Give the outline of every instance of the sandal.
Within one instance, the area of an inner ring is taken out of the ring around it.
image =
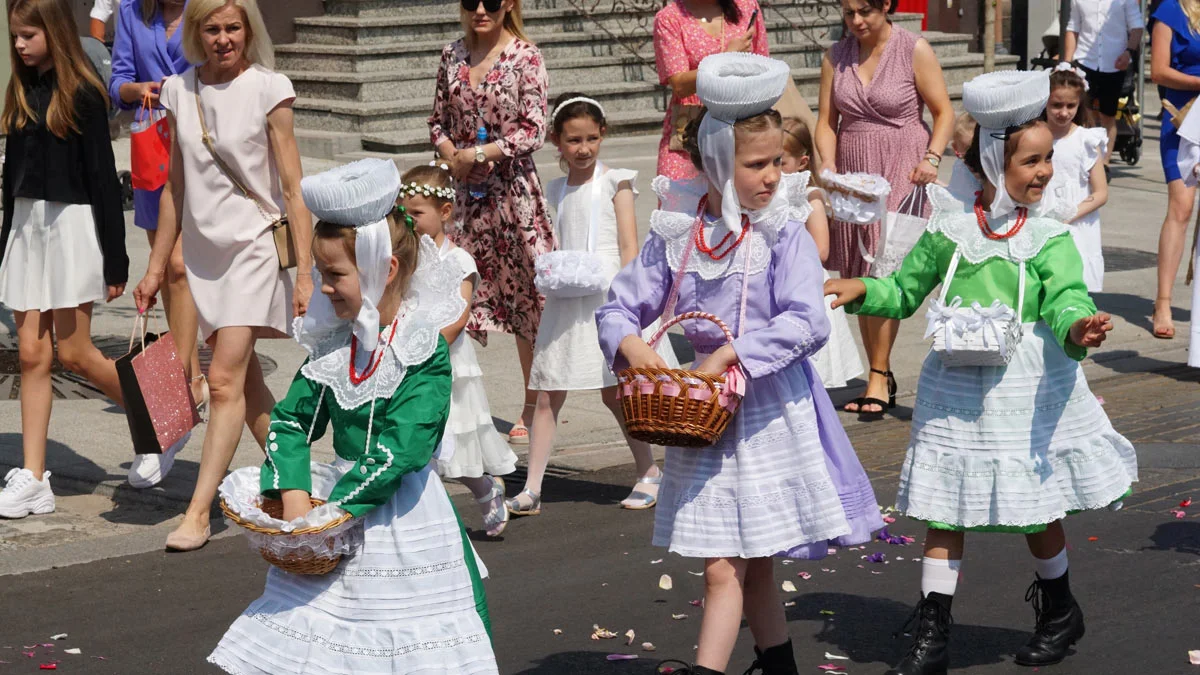
[[[191,382],[200,381],[202,394],[199,400],[195,401],[195,408],[202,421],[207,421],[207,417],[211,399],[211,394],[209,385],[206,376],[202,374],[201,375],[191,378]]]
[[[518,419],[516,423],[512,426],[508,435],[508,442],[512,445],[529,445],[529,431],[527,426]],[[535,404],[525,404],[524,408],[535,407]]]
[[[533,516],[541,514],[541,495],[524,488],[517,496],[509,500],[506,504],[507,511],[514,516]],[[531,500],[528,505],[523,505],[521,501],[521,496],[528,496]]]
[[[860,419],[873,420],[882,419],[887,411],[896,407],[896,395],[898,387],[893,372],[871,368],[869,372],[877,374],[884,375],[887,379],[888,401],[869,397],[857,399],[859,403],[859,412]],[[877,411],[867,411],[862,408],[867,405],[875,405],[881,409]]]
[[[626,499],[620,502],[620,506],[625,509],[632,510],[646,510],[654,507],[657,502],[657,487],[653,494],[637,489],[639,485],[652,485],[657,486],[661,484],[663,479],[663,472],[658,468],[656,476],[644,476],[638,479],[634,489]]]
[[[479,505],[490,505],[488,511],[482,514],[485,532],[488,537],[499,537],[505,529],[509,521],[510,515],[505,502],[505,483],[500,477],[491,476],[493,484],[491,491],[483,497],[476,500]]]

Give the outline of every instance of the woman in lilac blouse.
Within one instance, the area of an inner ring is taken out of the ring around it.
[[[136,110],[146,96],[157,109],[161,82],[169,76],[185,72],[189,66],[182,49],[182,19],[187,0],[121,0],[117,13],[109,94],[114,104],[125,110]],[[167,284],[162,293],[170,327],[180,354],[191,354],[187,375],[193,378],[193,394],[197,403],[207,402],[207,388],[201,378],[196,339],[198,320],[185,273],[181,243],[177,243],[168,265]],[[152,248],[159,214],[160,189],[153,191],[134,189],[135,224],[146,231]]]

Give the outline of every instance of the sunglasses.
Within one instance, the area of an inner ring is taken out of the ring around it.
[[[486,12],[491,13],[499,12],[502,8],[503,0],[461,0],[461,7],[468,12],[476,12],[482,1],[482,3]]]

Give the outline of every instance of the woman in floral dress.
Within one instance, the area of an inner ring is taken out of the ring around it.
[[[544,142],[547,107],[547,75],[541,53],[523,34],[519,0],[503,0],[498,11],[488,13],[485,2],[479,2],[474,11],[461,10],[466,35],[443,49],[433,112],[428,121],[433,143],[459,184],[457,209],[462,227],[450,237],[476,260],[481,277],[467,329],[484,346],[488,330],[514,334],[526,385],[543,304],[534,284],[534,259],[554,248],[552,223],[532,155]],[[536,398],[527,390],[523,412],[510,434],[510,442],[528,443],[527,425]],[[486,183],[486,197],[471,198],[467,184]],[[489,139],[481,145],[477,139],[477,131],[482,125]]]
[[[711,54],[738,51],[748,51],[765,56],[769,55],[767,36],[762,15],[754,19],[754,27],[750,25],[752,16],[762,13],[757,0],[672,0],[656,14],[653,33],[657,70],[661,84],[671,88],[672,96],[665,116],[663,133],[658,152],[657,173],[673,180],[684,180],[698,175],[685,150],[671,150],[671,137],[677,133],[677,110],[684,106],[698,107],[701,103],[696,95],[696,74],[700,61]]]

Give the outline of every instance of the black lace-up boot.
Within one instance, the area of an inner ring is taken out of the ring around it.
[[[788,640],[787,642],[762,650],[755,646],[756,659],[744,675],[753,675],[758,672],[767,675],[799,675],[798,667],[795,660],[792,641]]]
[[[913,643],[905,657],[892,669],[887,671],[887,675],[945,675],[948,671],[949,655],[948,648],[949,634],[952,623],[951,608],[952,596],[933,592],[924,597],[913,611],[901,632],[912,630]]]
[[[1016,652],[1015,663],[1025,666],[1044,666],[1059,663],[1067,656],[1068,649],[1084,636],[1085,628],[1082,611],[1070,591],[1067,572],[1057,579],[1046,580],[1037,578],[1027,591],[1025,600],[1033,605],[1036,624],[1034,634],[1028,642]]]

